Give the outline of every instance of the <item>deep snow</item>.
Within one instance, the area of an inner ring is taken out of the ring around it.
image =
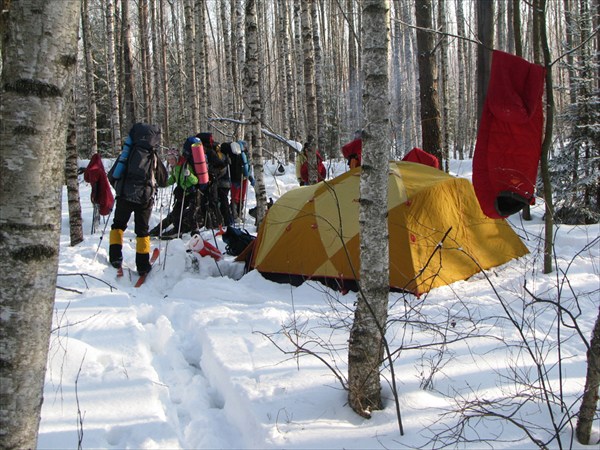
[[[388,338],[396,359],[394,364],[404,435],[400,437],[387,369],[384,373],[386,408],[367,420],[357,416],[346,404],[347,395],[331,370],[315,356],[294,353],[293,342],[317,354],[346,377],[346,343],[356,295],[332,292],[315,282],[296,287],[272,283],[254,271],[243,276],[243,266],[230,256],[218,263],[206,256],[195,269],[185,248],[190,236],[169,242],[152,241],[161,247],[161,259],[141,289],[132,287],[137,275],[127,270],[121,280],[107,263],[108,229],[101,241],[103,222],[97,234],[90,235],[91,209],[89,184],[80,183],[86,241],[70,248],[65,187],[59,274],[38,447],[42,449],[93,448],[166,449],[228,448],[428,448],[446,446],[453,448],[535,448],[533,443],[518,426],[491,416],[467,424],[464,437],[472,442],[454,443],[451,434],[457,429],[459,405],[477,398],[495,414],[513,414],[517,423],[526,423],[537,439],[548,440],[552,431],[550,415],[543,401],[524,400],[526,380],[535,380],[535,371],[511,317],[523,324],[526,342],[539,344],[554,391],[558,393],[557,313],[553,305],[534,301],[525,288],[542,299],[557,300],[577,316],[577,323],[588,342],[600,303],[599,284],[599,226],[558,226],[556,232],[556,272],[544,276],[542,269],[543,205],[538,199],[531,222],[522,222],[517,214],[510,221],[532,253],[467,280],[434,290],[422,298],[390,293],[390,319]],[[564,410],[552,407],[555,423],[562,422],[562,447],[584,448],[573,439],[574,418],[585,379],[586,347],[567,316],[560,327]],[[275,200],[297,186],[293,167],[287,167],[285,175],[274,177],[276,164],[266,164],[267,194]],[[125,233],[124,254],[126,267],[134,267],[135,239],[132,222]],[[471,161],[452,161],[451,173],[470,178]],[[152,226],[160,219],[160,203],[167,203],[170,190],[165,188],[154,212]],[[202,236],[224,249],[223,241],[206,230]],[[487,401],[504,397],[504,409]],[[253,221],[246,221],[246,229],[255,235]],[[334,172],[344,171],[343,163],[336,164]],[[596,420],[593,438],[600,437]],[[250,191],[248,207],[255,202]],[[559,448],[555,439],[548,447]]]

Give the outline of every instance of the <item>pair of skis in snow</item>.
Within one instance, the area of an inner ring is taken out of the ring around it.
[[[159,248],[155,248],[152,253],[150,259],[150,266],[152,267],[154,264],[158,259],[160,252]],[[150,271],[142,275],[140,275],[137,281],[133,287],[138,288],[143,285]],[[119,278],[123,276],[123,268],[121,267],[117,269],[117,278]]]

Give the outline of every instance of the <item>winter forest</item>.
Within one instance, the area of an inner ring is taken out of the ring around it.
[[[449,429],[427,441],[411,441],[406,447],[495,447],[469,433],[471,416],[482,421],[492,416],[522,433],[512,441],[542,448],[578,448],[598,442],[598,387],[600,383],[600,311],[597,307],[600,198],[600,3],[596,0],[133,0],[1,0],[0,195],[1,364],[2,406],[0,425],[0,448],[36,448],[59,266],[66,252],[58,240],[68,227],[71,249],[84,242],[79,162],[97,153],[108,161],[118,156],[131,125],[141,121],[161,126],[163,156],[169,147],[180,148],[187,137],[208,130],[218,142],[248,141],[255,179],[256,229],[267,212],[267,199],[273,186],[265,180],[265,167],[293,167],[298,151],[290,142],[309,143],[308,162],[312,182],[317,148],[333,178],[345,164],[340,149],[360,130],[365,131],[364,172],[376,173],[373,178],[361,175],[361,231],[364,240],[373,246],[360,254],[372,273],[363,273],[364,288],[342,322],[352,321],[352,315],[372,314],[371,341],[362,342],[372,353],[369,367],[350,367],[348,378],[338,377],[348,394],[349,408],[365,419],[382,407],[380,378],[395,380],[394,367],[400,351],[391,353],[380,323],[389,323],[395,338],[403,333],[388,315],[387,267],[381,255],[387,255],[387,244],[376,242],[387,212],[381,187],[388,160],[400,160],[415,146],[437,157],[446,172],[473,158],[495,49],[519,56],[544,68],[543,139],[535,192],[539,224],[528,206],[511,218],[522,224],[522,229],[541,233],[537,250],[542,274],[556,277],[556,285],[536,296],[525,288],[531,303],[523,303],[521,322],[505,310],[519,341],[518,360],[532,358],[528,369],[515,368],[508,381],[524,389],[514,398],[508,396],[489,406],[479,399],[461,404],[459,429]],[[586,370],[582,392],[558,392],[553,370],[562,373],[562,359],[546,358],[549,346],[561,352],[560,327],[574,339]],[[433,340],[428,385],[442,368],[450,332],[432,325],[420,310],[408,308],[417,322],[445,340]],[[527,310],[533,303],[558,316],[558,344],[548,335],[539,340],[535,314]],[[560,224],[584,230],[585,240],[566,257],[555,246]],[[581,296],[567,274],[584,254],[588,273]],[[518,418],[517,411],[535,402],[548,420]],[[326,353],[351,352],[346,335],[336,344],[317,340]],[[385,387],[396,406],[399,429],[403,433],[395,381]],[[61,195],[66,184],[68,211],[61,212]],[[295,353],[319,354],[296,343]],[[281,331],[288,337],[300,332],[296,328]],[[500,296],[493,285],[486,297]],[[297,297],[309,307],[310,295]],[[272,441],[274,448],[286,447],[285,442]],[[83,253],[94,253],[89,241]],[[402,309],[402,299],[389,308]],[[556,298],[545,298],[556,287]],[[344,372],[333,363],[332,373]]]

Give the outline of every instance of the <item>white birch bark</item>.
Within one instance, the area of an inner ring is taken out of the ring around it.
[[[36,448],[56,284],[61,218],[61,197],[65,159],[65,146],[72,80],[77,60],[77,34],[80,18],[80,2],[67,2],[56,0],[31,0],[27,2],[12,2],[3,13],[10,16],[4,27],[3,61],[0,98],[0,254],[0,392],[2,403],[0,414],[0,447],[5,448]]]
[[[260,101],[258,56],[259,49],[258,44],[257,13],[257,0],[246,0],[245,13],[246,62],[244,68],[244,87],[247,94],[247,102],[250,109],[249,124],[249,131],[251,136],[250,143],[251,158],[255,181],[255,191],[257,203],[257,213],[256,222],[257,226],[260,224],[266,212],[266,190],[264,182],[262,148],[263,142],[261,123],[262,105]]]
[[[93,57],[90,40],[89,21],[88,0],[82,0],[82,9],[81,14],[83,49],[85,67],[86,95],[87,112],[86,116],[87,138],[87,142],[89,150],[88,153],[90,157],[98,151],[97,126],[96,92],[94,78],[94,70]]]
[[[348,363],[349,405],[361,416],[370,417],[371,411],[383,408],[379,371],[384,353],[383,343],[387,318],[389,283],[389,254],[387,212],[387,204],[390,138],[388,77],[389,43],[389,0],[363,0],[363,25],[361,44],[364,81],[363,102],[364,114],[363,161],[361,172],[359,221],[360,225],[360,290],[353,325],[350,333]]]
[[[185,65],[184,70],[185,82],[186,104],[187,106],[186,111],[191,108],[191,116],[187,120],[191,119],[191,126],[195,133],[200,131],[200,117],[196,83],[195,50],[195,33],[194,12],[192,0],[185,0],[184,7],[185,27],[184,31],[185,35]]]
[[[118,154],[121,144],[121,132],[119,100],[117,85],[117,77],[115,53],[114,12],[114,0],[107,0],[106,5],[106,27],[107,39],[106,43],[107,49],[107,65],[110,102],[111,111],[110,115],[112,132],[112,147]]]

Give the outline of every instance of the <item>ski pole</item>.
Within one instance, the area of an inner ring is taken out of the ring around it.
[[[97,255],[101,246],[103,238],[105,234],[106,228],[107,228],[110,217],[112,214],[112,210],[111,210],[108,216],[103,229],[102,233],[100,237],[99,243],[94,256],[93,261],[94,262],[96,261]]]

